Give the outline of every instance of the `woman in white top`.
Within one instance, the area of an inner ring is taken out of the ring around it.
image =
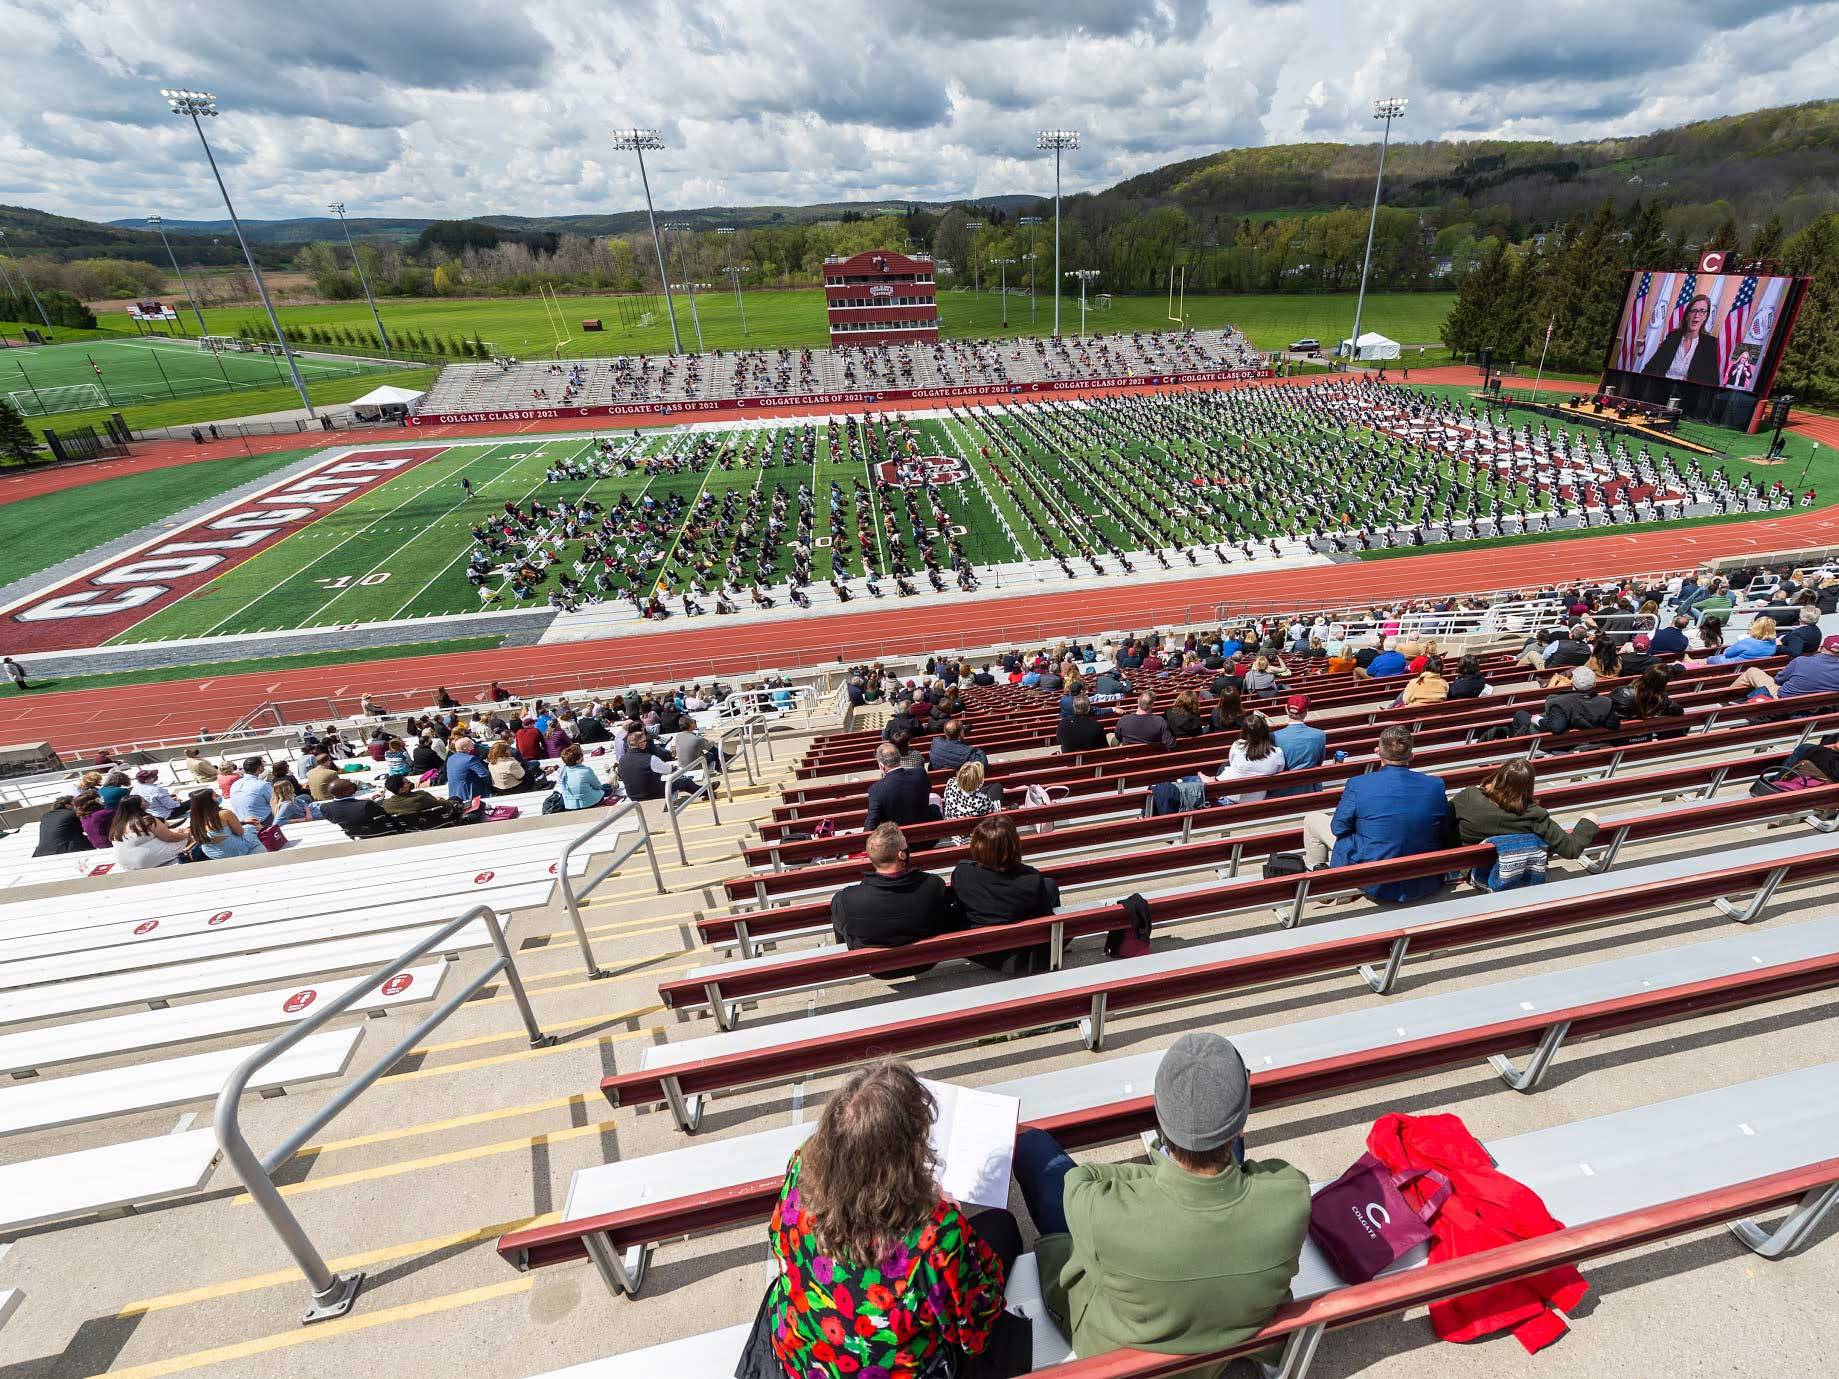
[[[172,863],[192,846],[192,839],[187,832],[170,827],[149,812],[145,801],[135,795],[126,795],[119,801],[109,833],[115,867],[122,870],[150,869]]]
[[[1219,783],[1273,776],[1283,771],[1285,763],[1282,751],[1274,742],[1268,719],[1260,712],[1245,716],[1239,738],[1231,745],[1228,761],[1215,778]],[[1223,797],[1221,803],[1257,802],[1265,798],[1265,792],[1260,790]]]

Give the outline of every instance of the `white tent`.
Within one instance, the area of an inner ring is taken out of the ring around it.
[[[1400,357],[1399,343],[1376,332],[1365,332],[1357,339],[1358,351],[1354,349],[1355,341],[1344,339],[1339,346],[1338,354],[1365,360],[1392,360]]]
[[[355,415],[364,420],[372,420],[388,415],[402,415],[424,396],[424,392],[384,385],[348,404]]]

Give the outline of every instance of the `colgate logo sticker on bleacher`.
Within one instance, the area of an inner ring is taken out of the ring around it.
[[[474,879],[474,884],[484,884],[489,882],[495,877],[495,871],[487,870],[476,875]]]
[[[407,990],[411,986],[414,979],[411,973],[399,973],[386,981],[380,989],[382,994],[386,996],[393,996]]]
[[[226,910],[214,914],[207,919],[207,926],[212,927],[218,926],[229,921],[233,915],[234,911]]]
[[[159,920],[145,920],[134,927],[133,933],[138,936],[153,932],[159,925]]]
[[[285,1013],[292,1014],[302,1012],[315,1003],[317,996],[316,990],[308,988],[295,993],[284,1002],[283,1009]]]
[[[555,875],[557,872],[557,863],[550,863],[547,869],[548,874]]]

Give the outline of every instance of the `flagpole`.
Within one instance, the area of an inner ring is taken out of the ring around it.
[[[1550,319],[1545,336],[1535,380],[1534,400],[1536,404],[1540,382],[1542,378],[1543,367],[1555,325],[1555,316]]]

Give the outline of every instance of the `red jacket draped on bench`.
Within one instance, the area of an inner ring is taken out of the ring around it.
[[[1435,1169],[1448,1177],[1454,1192],[1431,1224],[1436,1234],[1429,1259],[1432,1264],[1563,1229],[1533,1190],[1496,1170],[1489,1154],[1453,1113],[1418,1117],[1394,1113],[1381,1117],[1368,1133],[1367,1148],[1392,1170]],[[1509,1328],[1530,1354],[1561,1337],[1568,1324],[1557,1312],[1569,1313],[1583,1300],[1588,1286],[1575,1268],[1564,1266],[1430,1305],[1430,1319],[1439,1338],[1463,1343]],[[1422,1178],[1402,1190],[1419,1207],[1436,1188]]]

